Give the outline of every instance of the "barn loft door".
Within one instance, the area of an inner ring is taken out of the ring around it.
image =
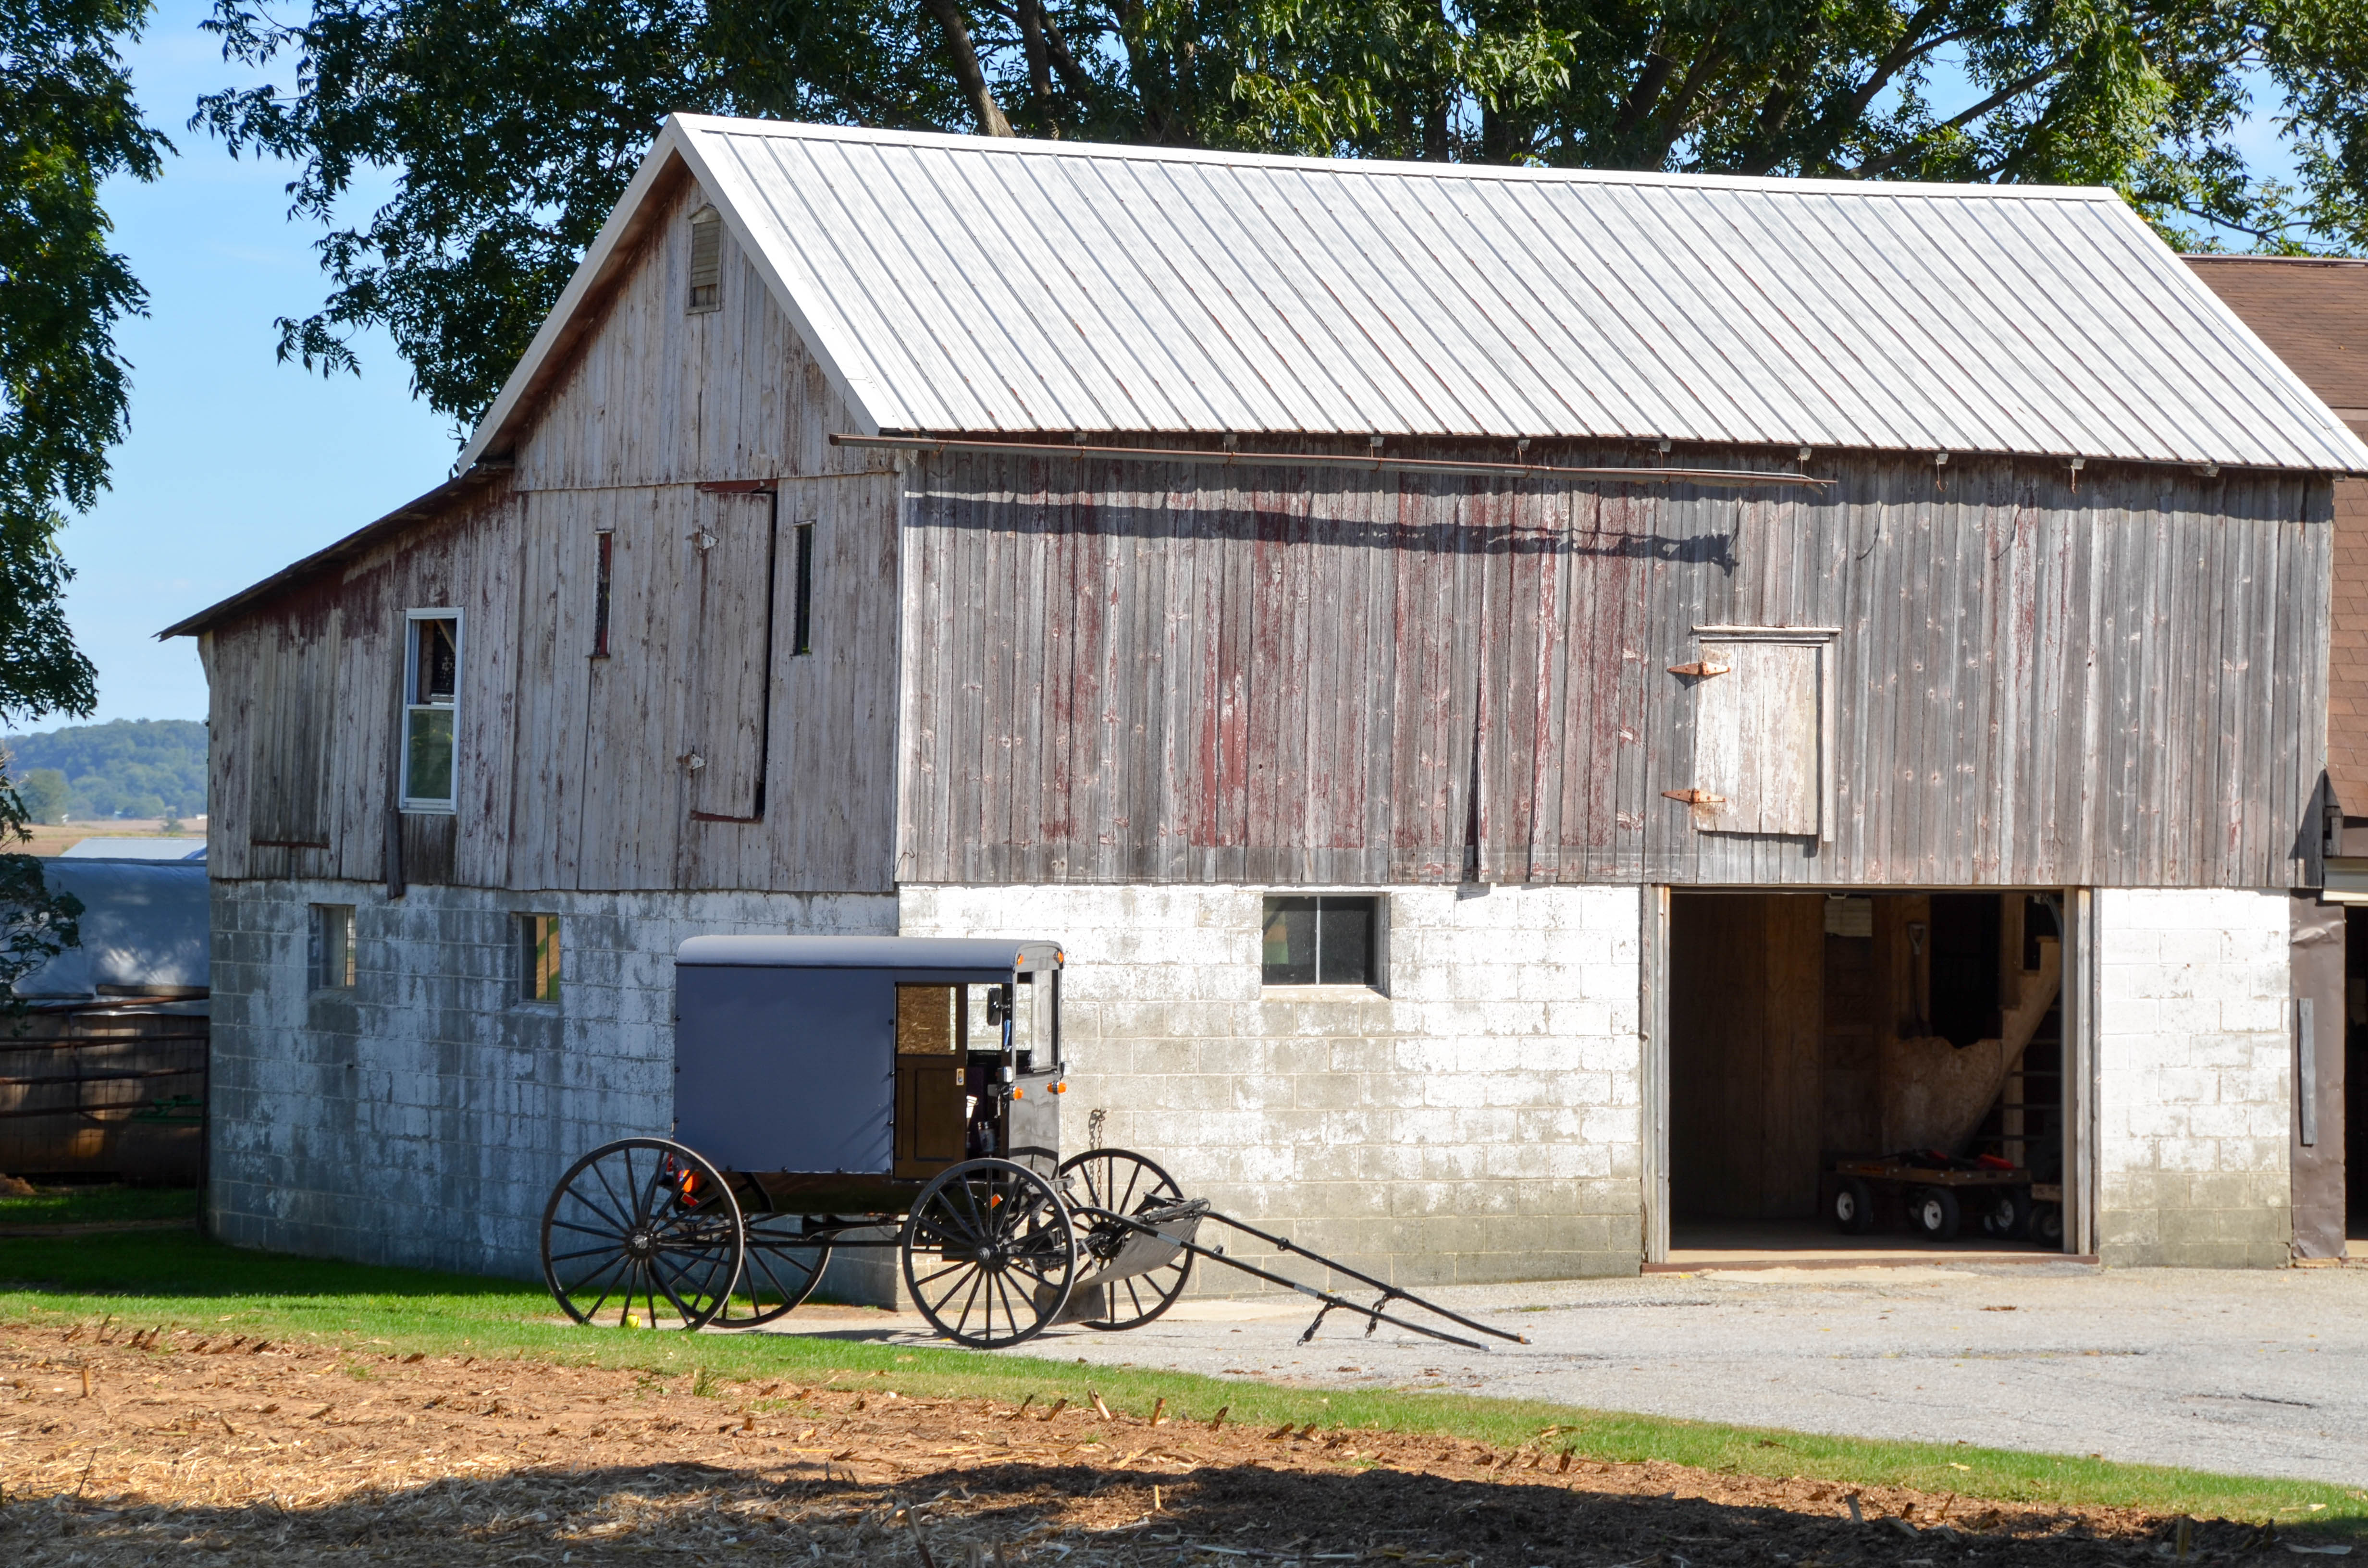
[[[689,546],[697,606],[691,676],[687,696],[684,765],[689,771],[692,814],[703,820],[755,821],[763,815],[774,579],[777,558],[772,496],[761,494],[713,494],[699,493]]]
[[[1697,827],[1708,832],[1830,837],[1828,717],[1830,710],[1829,637],[1786,630],[1701,635],[1699,664],[1678,668],[1695,687],[1695,751],[1691,789],[1669,792],[1693,805]]]
[[[254,758],[248,782],[249,843],[258,846],[325,848],[329,842],[329,745],[335,724],[341,614],[332,609],[319,635],[305,639],[288,633],[268,642],[258,664],[252,700]]]

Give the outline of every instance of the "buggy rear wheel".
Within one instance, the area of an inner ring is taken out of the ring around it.
[[[1121,1215],[1136,1216],[1183,1202],[1180,1187],[1162,1167],[1133,1150],[1093,1149],[1061,1164],[1055,1180],[1074,1208],[1099,1210]],[[1097,1282],[1087,1279],[1087,1291],[1102,1291],[1102,1314],[1081,1320],[1096,1330],[1117,1331],[1139,1327],[1158,1318],[1179,1297],[1190,1277],[1194,1255],[1178,1248],[1172,1258],[1144,1272]],[[1085,1216],[1081,1248],[1088,1275],[1110,1263],[1129,1241],[1144,1233],[1112,1220]]]
[[[830,1256],[830,1241],[808,1239],[803,1233],[803,1216],[791,1214],[743,1213],[744,1256],[736,1284],[712,1320],[715,1327],[751,1328],[773,1322],[804,1302],[815,1288]]]
[[[564,1311],[578,1324],[594,1324],[612,1310],[617,1325],[655,1326],[668,1313],[681,1328],[696,1330],[714,1317],[731,1293],[742,1263],[741,1212],[720,1171],[685,1145],[653,1138],[629,1138],[604,1145],[576,1161],[555,1187],[546,1207],[541,1233],[542,1266],[547,1286]]]
[[[916,1306],[939,1334],[970,1348],[997,1348],[1027,1341],[1058,1318],[1067,1302],[1078,1266],[1076,1233],[1066,1208],[1054,1186],[1030,1169],[1010,1161],[987,1157],[954,1165],[931,1181],[913,1205],[902,1241],[905,1281]]]

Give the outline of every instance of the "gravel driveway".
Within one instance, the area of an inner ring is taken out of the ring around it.
[[[1064,1327],[1019,1352],[1322,1385],[1436,1387],[1602,1408],[1840,1434],[1969,1443],[2220,1471],[2368,1484],[2368,1268],[2253,1271],[2116,1270],[2044,1264],[1716,1273],[1439,1290],[1438,1299],[1470,1315],[1526,1333],[1533,1343],[1480,1354],[1383,1329],[1370,1339],[1337,1312],[1313,1345],[1295,1343],[1312,1313],[1286,1298],[1186,1301],[1153,1326],[1116,1335]],[[925,1340],[919,1319],[810,1308],[781,1323],[782,1329]]]

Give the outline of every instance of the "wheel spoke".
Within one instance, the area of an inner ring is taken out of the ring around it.
[[[954,1295],[962,1290],[963,1280],[958,1278],[939,1299],[928,1305],[928,1315],[935,1316],[941,1312]],[[976,1265],[973,1264],[956,1265],[958,1270],[971,1274],[980,1273]]]
[[[568,1221],[553,1218],[549,1222],[553,1229],[562,1229],[596,1236],[608,1236],[620,1240],[630,1227],[620,1226],[613,1229],[605,1229],[575,1223]]]
[[[612,1244],[575,1250],[572,1252],[551,1255],[550,1262],[556,1263],[586,1256],[616,1253],[620,1249]]]

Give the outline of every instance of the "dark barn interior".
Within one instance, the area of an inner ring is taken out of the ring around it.
[[[1669,924],[1669,1161],[1672,1250],[2060,1247],[2060,1207],[2049,1204],[2062,1171],[2061,949],[2054,895],[2018,892],[1843,895],[1737,892],[1674,893]],[[1920,1187],[1876,1179],[1868,1184],[1874,1210],[1850,1235],[1837,1221],[1838,1165],[1913,1153],[1920,1168],[1952,1163],[2029,1189],[2039,1201],[2014,1213],[2011,1196],[1991,1187],[1952,1189],[1964,1210],[1952,1240],[1916,1228],[1907,1208]],[[2028,1177],[1992,1176],[2002,1161]]]

